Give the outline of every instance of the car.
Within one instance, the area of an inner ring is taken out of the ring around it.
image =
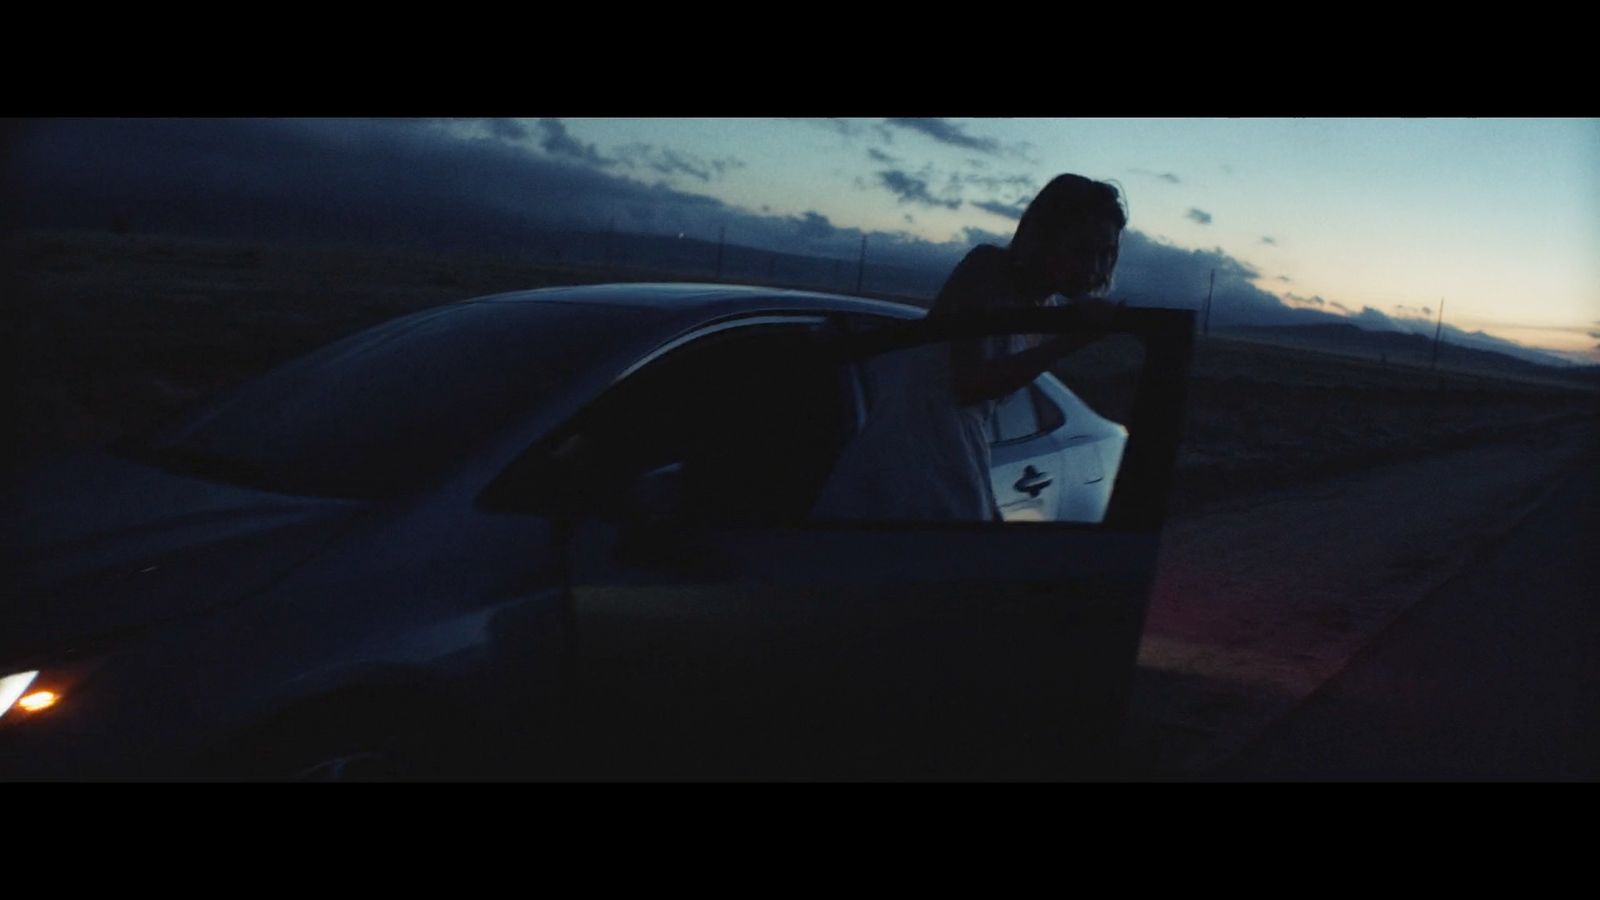
[[[986,334],[1077,328],[1063,310],[931,323],[917,307],[860,298],[753,287],[627,284],[548,289],[496,295],[420,312],[341,340],[109,450],[62,462],[13,487],[6,500],[9,583],[0,632],[0,777],[25,779],[696,778],[902,778],[1059,777],[1104,770],[1131,677],[1175,449],[1192,315],[1134,309],[1116,328],[1145,342],[1139,397],[1127,426],[1102,417],[1051,374],[997,406],[993,477],[1005,523],[814,522],[808,513],[835,460],[870,414],[873,367],[897,349]]]

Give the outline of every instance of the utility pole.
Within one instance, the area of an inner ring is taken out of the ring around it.
[[[1432,352],[1432,359],[1430,365],[1430,369],[1436,371],[1440,340],[1442,333],[1442,320],[1444,305],[1444,298],[1441,297],[1440,306]]]
[[[720,281],[722,277],[724,252],[725,226],[719,226],[719,238],[717,248],[715,274],[715,279]]]
[[[1213,268],[1210,273],[1210,278],[1208,288],[1208,293],[1205,301],[1203,317],[1202,334],[1208,337],[1209,331],[1209,319],[1211,308],[1215,277],[1215,271]]]
[[[864,233],[862,236],[859,260],[858,265],[858,277],[855,290],[857,294],[861,293],[864,277],[864,268],[867,243],[867,237]]]

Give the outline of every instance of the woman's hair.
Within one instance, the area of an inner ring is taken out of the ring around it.
[[[1073,174],[1062,174],[1051,180],[1031,201],[1021,217],[1016,230],[1017,235],[1036,232],[1041,233],[1085,221],[1110,221],[1120,229],[1126,228],[1128,219],[1127,210],[1117,186],[1108,182],[1097,181]]]
[[[1028,258],[1041,251],[1047,236],[1085,223],[1110,222],[1120,231],[1126,227],[1128,220],[1127,208],[1118,186],[1109,182],[1096,181],[1076,174],[1062,174],[1054,178],[1036,194],[1022,215],[1013,236],[1012,247],[1021,249],[1023,258]],[[1111,277],[1109,270],[1105,282],[1094,287],[1098,291],[1109,289]],[[1110,268],[1114,270],[1116,261],[1114,256]]]

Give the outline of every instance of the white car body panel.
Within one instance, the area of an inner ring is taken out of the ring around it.
[[[1054,376],[1045,373],[1034,384],[1061,412],[1065,419],[1057,429],[1020,441],[999,443],[992,445],[992,485],[1004,521],[1052,521],[1093,523],[1103,521],[1128,433],[1123,426],[1098,415]],[[1015,487],[1032,467],[1029,483],[1052,482],[1033,496]]]

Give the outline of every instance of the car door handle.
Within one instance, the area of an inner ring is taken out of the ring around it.
[[[1027,465],[1022,477],[1012,485],[1016,491],[1029,494],[1030,498],[1037,498],[1040,492],[1053,483],[1052,479],[1046,477],[1032,466]]]

